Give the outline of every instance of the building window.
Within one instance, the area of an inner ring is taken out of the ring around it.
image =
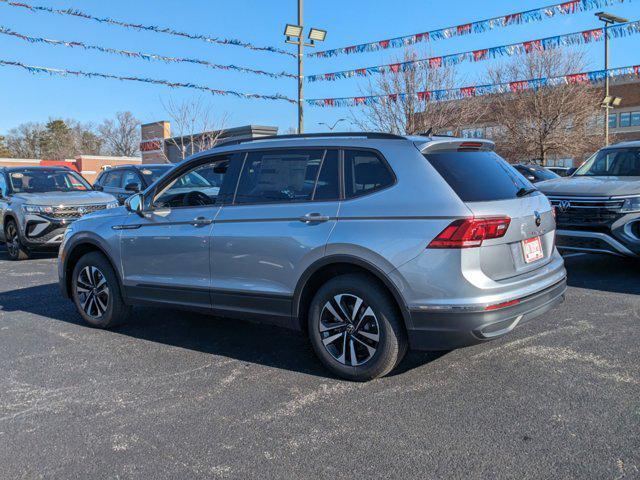
[[[617,114],[609,114],[609,127],[612,128],[616,128],[617,126]]]
[[[631,126],[640,126],[640,111],[635,111],[637,112],[631,112]]]
[[[620,127],[629,127],[631,122],[631,114],[630,112],[626,112],[624,113],[620,113],[620,117],[619,124]]]

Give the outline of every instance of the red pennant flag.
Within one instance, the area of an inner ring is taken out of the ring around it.
[[[442,66],[442,57],[435,57],[429,59],[429,67],[432,68],[438,68]]]
[[[427,41],[429,40],[429,32],[423,32],[425,33],[420,33],[415,35],[415,40],[416,42]]]
[[[398,72],[400,69],[400,64],[391,64],[393,65],[389,65],[389,69],[394,73],[398,73]]]
[[[509,25],[513,23],[519,23],[521,19],[521,13],[517,13],[513,14],[505,15],[503,24],[505,25]]]
[[[334,106],[334,99],[330,98],[326,98],[328,99],[324,99],[324,105],[329,106]]]
[[[335,74],[333,73],[326,73],[324,76],[326,80],[334,80],[335,78]]]
[[[427,101],[430,99],[431,93],[430,91],[423,91],[417,93],[418,99],[420,101]]]
[[[389,44],[389,40],[384,40],[379,42],[379,46],[384,49],[388,48]]]
[[[388,99],[395,103],[397,101],[398,97],[398,95],[396,94],[389,94],[388,97]]]
[[[634,72],[636,75],[640,75],[640,65],[633,67],[634,71]]]
[[[560,9],[565,13],[574,13],[578,4],[579,4],[581,0],[572,0],[572,1],[560,4]]]
[[[526,89],[527,83],[526,81],[514,81],[516,82],[511,82],[509,85],[511,91],[514,92],[518,92],[522,91]]]
[[[463,97],[474,97],[476,92],[476,88],[472,86],[473,87],[464,87],[460,89],[461,93]]]
[[[461,25],[457,26],[457,33],[460,35],[466,34],[470,32],[471,32],[472,25],[470,24],[463,24],[465,25]]]
[[[568,84],[582,84],[589,83],[588,75],[585,73],[581,73],[577,74],[566,75],[566,80]]]
[[[523,45],[526,53],[530,53],[534,51],[541,51],[543,50],[541,40],[535,40],[533,41],[523,42]]]
[[[366,68],[356,69],[356,74],[362,76],[366,76],[367,74],[367,70]]]
[[[487,58],[488,53],[488,49],[480,49],[482,50],[477,50],[473,52],[474,61],[477,61],[482,60]]]
[[[356,105],[363,104],[365,101],[365,97],[355,97],[355,99],[354,100]]]

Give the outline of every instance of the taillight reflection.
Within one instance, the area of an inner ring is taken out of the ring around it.
[[[510,217],[497,217],[495,218],[473,218],[456,220],[448,226],[435,238],[430,243],[427,248],[469,248],[481,246],[483,241],[489,239],[500,238],[504,236],[510,224]]]

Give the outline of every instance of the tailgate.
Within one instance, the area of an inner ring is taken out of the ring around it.
[[[475,217],[485,217],[506,216],[510,217],[511,221],[504,237],[484,241],[481,247],[467,250],[464,255],[479,255],[478,262],[483,273],[494,280],[501,280],[530,272],[549,263],[554,248],[555,234],[555,222],[548,199],[542,194],[537,193],[524,197],[505,200],[466,203],[467,207],[472,211]]]

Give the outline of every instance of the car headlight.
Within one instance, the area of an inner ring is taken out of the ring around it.
[[[54,210],[53,211],[53,207],[50,206],[32,205],[27,204],[22,206],[22,208],[25,213],[38,214],[52,214]]]
[[[113,201],[108,203],[107,202],[106,207],[107,209],[119,207],[119,205],[118,201]]]
[[[640,196],[635,197],[631,197],[625,199],[620,211],[624,213],[640,212]]]

